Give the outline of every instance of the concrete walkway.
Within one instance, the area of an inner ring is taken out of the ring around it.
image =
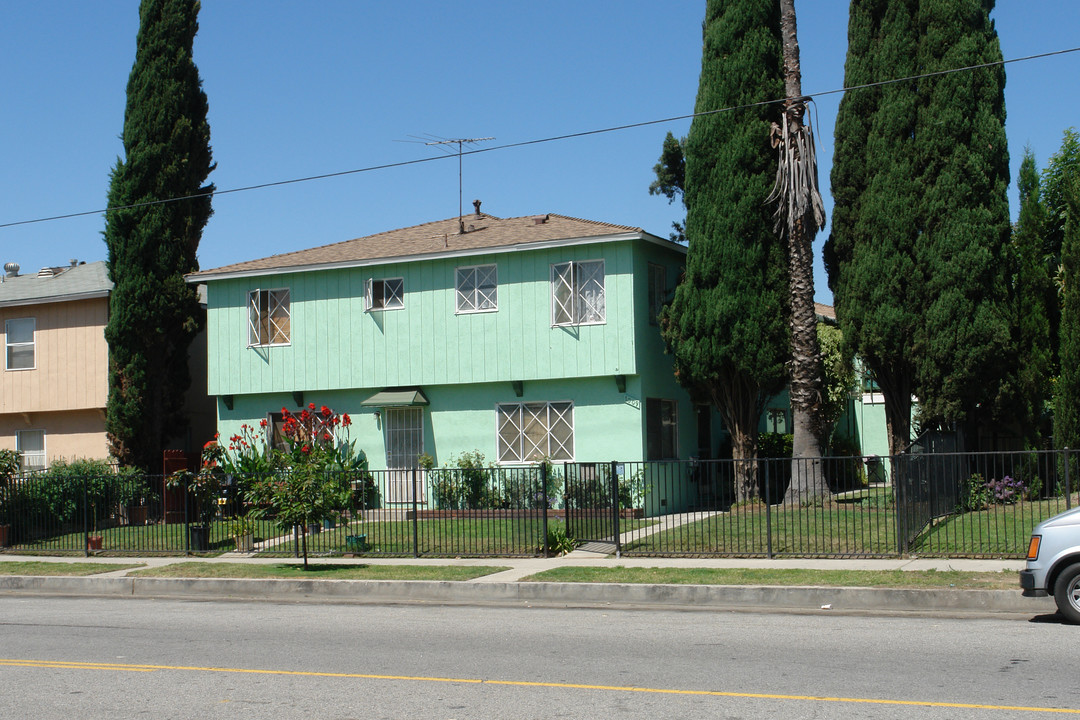
[[[132,577],[126,569],[86,577],[0,576],[0,596],[25,595],[74,595],[126,597],[355,603],[396,603],[634,607],[674,607],[703,610],[745,609],[827,612],[902,612],[964,614],[1017,613],[1027,617],[1056,612],[1052,598],[1023,598],[1018,590],[989,590],[679,585],[525,582],[521,579],[555,567],[636,567],[891,570],[951,570],[977,572],[1019,571],[1023,561],[922,558],[864,559],[614,558],[608,555],[580,550],[558,558],[314,558],[320,564],[500,566],[507,570],[466,581],[375,581],[304,579],[185,579]],[[139,563],[147,568],[184,562],[276,564],[303,561],[228,553],[214,558],[170,557],[49,557],[0,554],[0,562],[23,561],[101,563]]]

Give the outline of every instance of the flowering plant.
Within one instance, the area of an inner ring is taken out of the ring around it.
[[[248,496],[256,505],[255,513],[262,517],[272,517],[282,530],[288,531],[295,527],[306,527],[344,514],[351,496],[350,472],[361,458],[366,467],[366,457],[356,451],[348,436],[351,419],[347,414],[337,414],[326,406],[318,408],[312,403],[297,414],[282,407],[284,441],[287,447],[284,451],[276,451],[275,466],[282,468],[274,475],[255,476],[252,481]],[[306,537],[302,535],[305,568],[307,564]]]

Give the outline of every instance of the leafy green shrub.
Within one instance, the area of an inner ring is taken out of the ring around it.
[[[550,556],[558,556],[570,553],[575,550],[577,546],[577,542],[573,539],[567,536],[565,527],[561,525],[549,526],[546,539],[546,554]],[[544,548],[541,548],[541,552],[544,552]]]
[[[984,509],[990,503],[991,497],[991,492],[987,487],[986,483],[981,474],[975,473],[965,480],[962,485],[961,492],[961,511],[976,511]]]
[[[429,480],[434,502],[437,508],[454,510],[469,509],[487,509],[503,507],[504,503],[498,488],[493,483],[493,470],[485,465],[485,457],[480,451],[475,450],[452,457],[443,469],[429,471]]]

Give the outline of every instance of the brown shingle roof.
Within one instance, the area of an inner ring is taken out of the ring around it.
[[[466,233],[459,233],[458,217],[377,234],[323,246],[220,267],[191,274],[187,278],[194,281],[229,275],[306,269],[331,266],[344,266],[397,259],[415,259],[419,257],[469,253],[473,251],[594,238],[631,233],[652,238],[639,228],[618,225],[551,214],[502,219],[485,214],[469,214],[462,217]]]

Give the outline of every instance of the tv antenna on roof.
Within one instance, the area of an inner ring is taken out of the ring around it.
[[[451,155],[456,154],[459,160],[459,234],[464,234],[465,230],[463,221],[462,196],[462,165],[463,145],[471,145],[485,141],[494,140],[494,137],[448,139],[428,134],[427,139],[409,135],[417,139],[412,142],[421,142],[428,146],[435,146]],[[448,146],[457,144],[457,152],[455,153]]]

